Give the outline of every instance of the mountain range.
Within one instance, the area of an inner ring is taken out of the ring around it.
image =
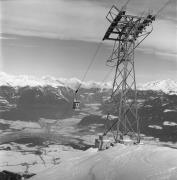
[[[68,87],[72,89],[77,89],[80,84],[82,84],[82,87],[87,89],[94,88],[104,88],[108,89],[111,88],[111,83],[109,82],[103,83],[91,81],[85,82],[81,82],[79,79],[75,78],[68,79],[64,78],[57,78],[50,76],[44,76],[40,78],[34,77],[35,76],[21,75],[10,75],[3,72],[1,72],[0,75],[0,86],[6,86],[19,87],[23,87],[28,86],[33,87],[42,86],[42,87],[46,86],[50,86],[55,88],[58,87],[65,86],[63,87]]]
[[[106,89],[110,89],[112,88],[112,84],[111,82],[107,82],[103,83],[93,81],[83,82],[76,78],[67,79],[65,78],[57,78],[50,76],[44,76],[40,78],[34,77],[35,76],[19,75],[10,75],[3,72],[1,72],[0,75],[0,86],[22,87],[28,86],[32,87],[36,87],[38,86],[42,87],[49,86],[56,88],[57,87],[68,87],[72,89],[77,89],[81,83],[82,88],[89,89],[93,88]],[[161,91],[167,94],[177,94],[177,81],[171,80],[172,79],[168,79],[166,80],[153,81],[146,83],[137,85],[137,89],[147,91],[145,90]]]

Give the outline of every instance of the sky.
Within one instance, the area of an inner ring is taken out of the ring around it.
[[[37,0],[0,0],[0,50],[0,70],[9,74],[19,75],[23,74],[27,75],[42,76],[48,75],[57,77],[70,78],[74,77],[82,79],[85,72],[94,54],[97,47],[109,26],[109,24],[105,17],[113,3],[120,8],[125,2],[125,0]],[[155,80],[170,79],[177,80],[177,4],[176,0],[171,0],[165,9],[157,15],[157,19],[153,24],[153,31],[149,37],[136,49],[135,56],[135,65],[137,82],[141,83]],[[84,81],[94,80],[92,81],[103,81],[111,69],[104,64],[112,52],[113,42],[103,42],[94,62]],[[151,11],[155,14],[168,0],[130,0],[127,9],[127,13],[137,15],[146,14]],[[106,81],[111,81],[114,71],[107,77]]]

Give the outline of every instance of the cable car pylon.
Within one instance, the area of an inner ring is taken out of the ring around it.
[[[115,42],[114,43],[113,49],[110,57],[107,61],[107,65],[111,67],[115,70],[112,88],[111,101],[114,105],[116,112],[117,119],[107,125],[104,134],[99,136],[99,139],[96,139],[95,144],[99,144],[98,147],[100,151],[103,147],[103,137],[112,134],[115,143],[125,143],[125,137],[130,139],[134,144],[140,143],[140,131],[138,111],[137,100],[137,94],[135,73],[134,58],[134,51],[153,30],[152,23],[155,19],[154,15],[149,14],[146,16],[136,16],[127,14],[125,9],[129,1],[119,10],[115,5],[112,6],[107,15],[106,18],[110,23],[110,25],[105,34],[103,38],[103,41],[107,40]],[[109,121],[109,113],[106,120]]]

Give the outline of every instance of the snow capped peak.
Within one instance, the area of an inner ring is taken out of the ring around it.
[[[141,90],[147,90],[162,91],[165,93],[170,94],[177,94],[177,82],[173,80],[167,79],[168,80],[155,81],[149,82],[138,86],[138,89]]]

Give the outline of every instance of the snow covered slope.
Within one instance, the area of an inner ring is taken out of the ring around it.
[[[149,82],[145,84],[139,85],[138,88],[140,90],[150,90],[159,91],[163,91],[164,93],[171,94],[177,94],[177,82],[169,79],[168,80],[156,81]]]
[[[151,145],[146,145],[128,146],[117,144],[116,146],[107,150],[101,152],[97,152],[93,150],[89,150],[81,153],[80,156],[69,159],[61,163],[55,167],[49,169],[44,172],[40,173],[32,178],[30,180],[60,180],[58,179],[65,180],[141,180],[145,179],[152,180],[160,180],[164,179],[169,180],[176,180],[177,176],[177,150],[166,147],[162,147]]]

